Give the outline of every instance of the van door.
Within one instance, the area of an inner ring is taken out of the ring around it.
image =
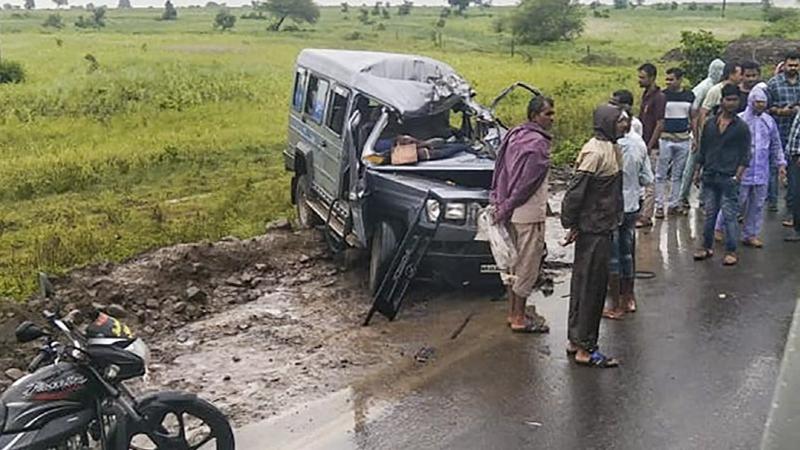
[[[311,186],[323,199],[327,203],[331,203],[336,196],[339,179],[340,160],[336,155],[341,153],[340,139],[326,127],[326,121],[329,111],[329,99],[331,92],[331,83],[327,80],[311,72],[308,77],[302,121],[306,125],[303,140],[310,146],[312,155],[311,170]]]

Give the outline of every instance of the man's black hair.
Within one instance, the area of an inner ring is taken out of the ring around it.
[[[734,84],[727,84],[722,87],[722,91],[721,93],[723,98],[731,96],[737,96],[737,98],[740,94],[740,90],[738,86]]]
[[[675,67],[674,67],[667,70],[666,73],[670,75],[674,75],[677,79],[682,79],[684,75],[684,71],[682,69]]]
[[[552,98],[541,95],[537,95],[531,99],[528,105],[527,110],[527,116],[529,120],[534,116],[539,113],[543,111],[546,106],[554,107],[554,101]]]
[[[638,71],[642,71],[646,73],[650,78],[655,78],[657,75],[657,70],[656,66],[650,63],[643,63],[638,69]]]
[[[617,90],[612,94],[612,98],[615,99],[618,103],[632,107],[634,102],[633,94],[630,91],[622,89],[624,90]]]
[[[746,70],[755,70],[759,72],[760,74],[761,70],[761,67],[757,62],[753,61],[746,61],[741,64],[742,69],[743,73]]]
[[[742,64],[738,62],[732,61],[727,63],[726,63],[723,69],[722,76],[721,80],[726,80],[734,73],[735,73],[737,68],[742,69]]]
[[[800,60],[800,52],[796,51],[791,51],[786,54],[784,61],[791,60]]]

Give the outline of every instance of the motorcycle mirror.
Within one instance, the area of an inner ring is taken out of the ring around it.
[[[47,274],[43,272],[39,272],[38,276],[38,280],[40,293],[43,297],[49,299],[55,297],[55,290]]]
[[[29,321],[25,321],[18,326],[15,331],[15,336],[18,342],[25,343],[33,341],[42,337],[47,336],[47,332],[39,327],[35,324]]]

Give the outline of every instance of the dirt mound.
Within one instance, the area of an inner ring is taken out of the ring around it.
[[[753,60],[764,66],[773,66],[782,61],[787,53],[792,51],[796,51],[800,49],[800,41],[777,38],[742,38],[729,43],[723,55],[724,61],[739,60],[737,61]],[[764,70],[764,75],[768,76],[771,72]]]
[[[229,238],[217,243],[183,244],[154,251],[118,265],[107,263],[75,271],[62,278],[52,280],[58,296],[58,305],[63,313],[77,309],[83,313],[78,320],[85,320],[92,310],[103,310],[129,323],[138,334],[147,338],[167,333],[237,304],[251,302],[288,284],[306,282],[337,273],[335,265],[315,264],[315,261],[331,258],[316,233],[280,230],[248,240]],[[34,298],[23,305],[5,301],[0,307],[0,371],[13,366],[23,368],[33,354],[33,346],[19,346],[15,341],[13,332],[17,324],[23,320],[40,321],[42,309],[54,310],[57,306],[46,299]],[[9,381],[0,376],[0,388]]]

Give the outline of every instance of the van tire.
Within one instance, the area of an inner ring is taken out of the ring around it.
[[[304,174],[298,177],[295,186],[295,198],[297,218],[300,228],[307,229],[320,225],[323,223],[321,219],[308,204],[308,198],[310,194],[310,188],[308,176]]]
[[[398,244],[396,231],[388,222],[380,222],[373,234],[370,247],[369,282],[369,290],[372,295],[376,294],[397,249]]]

